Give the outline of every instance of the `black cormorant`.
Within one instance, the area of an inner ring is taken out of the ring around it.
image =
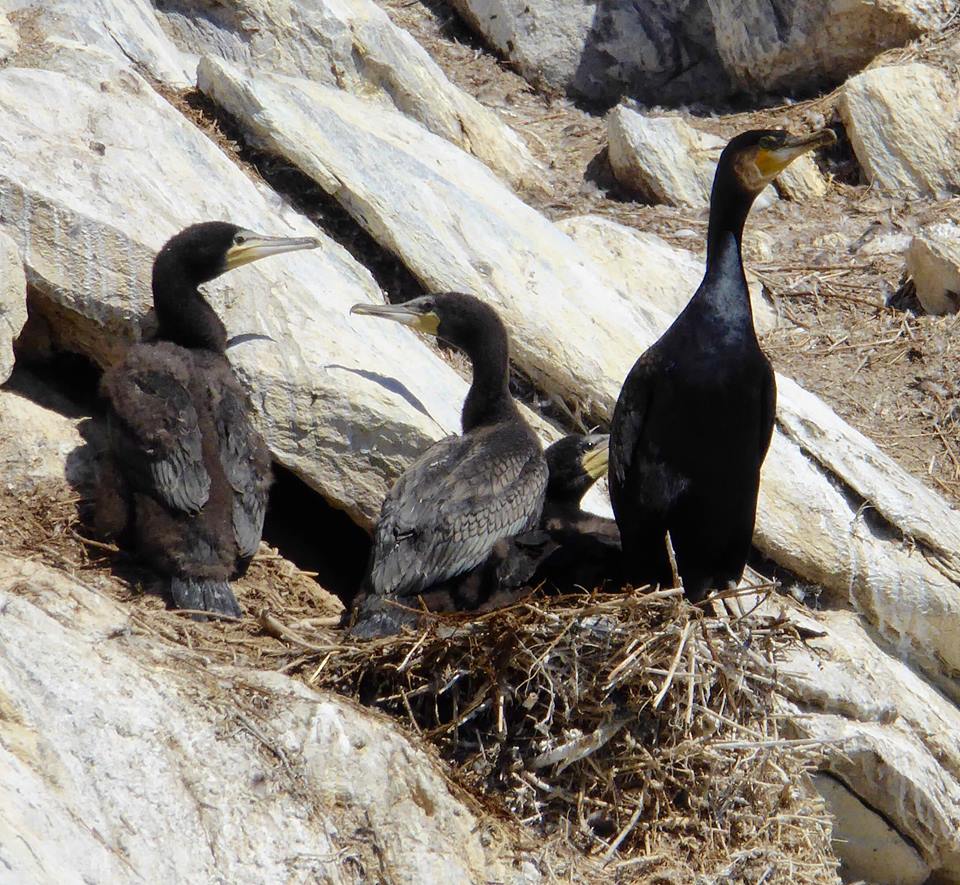
[[[496,543],[538,525],[547,482],[547,467],[538,437],[522,417],[508,390],[509,346],[506,328],[493,309],[473,296],[453,292],[426,295],[399,305],[356,304],[350,312],[393,319],[461,348],[472,362],[473,378],[461,412],[462,436],[450,436],[432,445],[398,479],[386,497],[375,530],[370,566],[354,607],[355,635],[378,635],[396,630],[396,623],[386,599],[417,607],[417,597],[483,563]]]
[[[197,287],[231,269],[271,255],[318,246],[316,238],[269,238],[224,222],[206,222],[186,228],[163,245],[153,264],[152,287],[158,329],[155,340],[132,346],[119,363],[104,374],[100,389],[108,404],[109,449],[101,460],[95,522],[100,533],[131,543],[150,566],[168,581],[174,607],[237,616],[241,613],[228,582],[244,573],[260,542],[271,476],[269,452],[250,422],[248,400],[225,355],[227,340],[224,325]]]
[[[667,331],[636,362],[623,385],[612,419],[610,453],[610,494],[622,541],[626,581],[671,586],[674,579],[664,536],[669,532],[686,595],[695,602],[712,589],[735,585],[741,577],[751,545],[761,467],[772,436],[776,398],[775,375],[757,340],[741,255],[741,232],[754,199],[793,159],[810,150],[833,143],[836,137],[828,129],[797,139],[782,131],[746,131],[731,140],[720,157],[712,189],[705,276],[693,298]]]

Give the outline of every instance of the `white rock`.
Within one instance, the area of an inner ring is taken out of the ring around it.
[[[617,322],[626,333],[642,329],[625,297],[604,287],[590,258],[549,222],[515,196],[482,164],[398,114],[306,80],[262,74],[253,77],[218,59],[204,58],[198,68],[199,87],[246,125],[248,137],[262,147],[288,157],[330,193],[382,244],[398,255],[427,288],[438,290],[459,289],[488,299],[509,319],[514,357],[549,393],[571,391],[558,378],[576,373],[576,398],[590,414],[609,398],[610,378],[623,377],[632,361],[628,351],[612,347],[599,323],[583,321],[602,303],[606,321]],[[576,336],[559,332],[576,328]]]
[[[918,299],[927,313],[934,314],[956,313],[960,307],[960,226],[947,222],[926,227],[913,238],[906,256],[907,270],[914,282]]]
[[[774,183],[777,190],[780,195],[794,201],[800,202],[819,199],[827,193],[828,185],[826,180],[811,156],[807,154],[799,157],[778,175]]]
[[[827,808],[835,820],[833,831],[833,848],[841,862],[841,871],[847,880],[865,880],[878,885],[923,885],[930,875],[931,869],[919,856],[915,849],[907,842],[881,817],[869,808],[838,780],[825,774],[813,778],[816,789],[825,800]]]
[[[748,90],[766,92],[778,89],[802,91],[841,81],[849,74],[858,70],[884,49],[903,45],[923,32],[935,32],[949,13],[950,4],[944,0],[866,0],[852,3],[847,0],[707,0],[712,11],[717,49],[733,81]]]
[[[914,237],[907,233],[896,233],[891,231],[882,233],[868,239],[857,251],[861,254],[867,255],[890,254],[903,254],[907,252]]]
[[[19,49],[20,44],[19,33],[17,28],[10,20],[6,14],[0,12],[0,63],[4,62],[16,54]]]
[[[17,392],[0,389],[0,428],[16,428],[16,433],[0,433],[0,488],[15,493],[49,487],[63,487],[65,482],[76,486],[91,477],[92,455],[78,429],[79,420],[67,418],[39,405]]]
[[[385,12],[370,0],[317,0],[308,4],[294,0],[241,0],[227,4],[214,0],[198,2],[155,2],[157,13],[180,47],[193,57],[192,71],[199,55],[215,55],[247,67],[302,77],[393,107],[480,159],[515,187],[546,187],[544,177],[521,137],[490,110],[450,82],[430,56],[409,33],[393,24]]]
[[[561,0],[453,0],[452,4],[485,40],[512,61],[529,81],[610,105],[626,94],[654,104],[701,99],[726,94],[730,85],[716,52],[712,21],[705,2],[634,2],[630,0],[588,0],[572,3]]]
[[[517,0],[453,0],[453,5],[477,31],[483,35],[496,49],[510,57],[529,80],[538,80],[555,88],[564,88],[574,80],[584,52],[589,32],[597,12],[596,0],[571,5],[561,0],[544,0],[538,3],[524,3]]]
[[[960,709],[927,683],[892,650],[878,646],[870,628],[854,613],[838,611],[814,613],[803,612],[790,604],[790,619],[815,629],[825,630],[827,635],[791,649],[777,667],[777,678],[786,698],[784,711],[790,718],[790,728],[795,734],[824,741],[825,770],[841,780],[867,807],[881,814],[919,853],[924,863],[944,882],[960,881],[960,730]],[[863,872],[859,874],[872,881],[886,882],[894,879],[875,879]],[[917,866],[890,869],[891,875]]]
[[[20,333],[27,320],[26,292],[26,280],[20,255],[16,244],[11,238],[0,231],[0,383],[4,382],[12,371],[14,362],[13,343]]]
[[[124,66],[140,66],[155,79],[177,88],[187,88],[193,84],[192,70],[188,61],[163,32],[148,0],[46,0],[30,5],[31,65],[53,70],[71,71],[79,51],[91,51]]]
[[[538,882],[534,864],[515,865],[509,845],[451,793],[437,764],[383,720],[334,695],[318,694],[280,674],[213,666],[201,656],[161,643],[130,623],[127,612],[96,589],[39,564],[0,554],[0,841],[4,882],[131,883],[319,881],[337,885],[357,882],[357,869],[375,870],[384,881],[408,883]]]
[[[657,235],[619,224],[603,216],[572,216],[557,222],[557,226],[590,256],[611,287],[623,291],[643,309],[653,304],[671,318],[682,311],[701,282],[704,272],[704,261],[687,250],[674,247]],[[762,335],[777,325],[776,313],[763,295],[762,285],[755,278],[750,283],[751,300],[756,328]]]
[[[470,290],[497,306],[512,330],[516,362],[546,391],[584,405],[587,416],[608,417],[629,367],[673,318],[657,307],[640,305],[610,284],[585,251],[496,182],[486,169],[445,142],[425,134],[398,115],[383,115],[353,98],[301,80],[259,74],[253,81],[225,63],[205,58],[197,72],[201,88],[243,122],[252,140],[292,161],[338,199],[375,238],[399,256],[429,288]],[[910,477],[812,395],[780,379],[780,417],[796,415],[790,438],[778,431],[764,468],[755,544],[774,559],[863,611],[874,625],[956,697],[960,692],[954,677],[960,670],[960,569],[953,563],[960,546],[960,517],[937,496]],[[896,528],[868,521],[860,507],[865,498]],[[901,543],[897,529],[919,540],[914,549]],[[839,476],[854,494],[838,490]]]
[[[426,345],[395,324],[378,324],[375,334],[347,314],[350,303],[383,298],[366,269],[265,188],[256,185],[191,124],[130,71],[119,71],[115,79],[89,86],[54,72],[0,70],[0,218],[21,249],[39,312],[49,314],[60,345],[106,364],[119,356],[151,306],[149,282],[153,251],[181,227],[200,219],[225,218],[266,233],[320,236],[321,248],[262,262],[229,274],[207,288],[231,335],[259,332],[274,341],[252,340],[229,349],[229,357],[249,389],[274,457],[363,524],[375,517],[388,484],[429,442],[459,427],[459,409],[467,385]]]
[[[726,143],[723,138],[694,129],[680,117],[650,117],[631,110],[621,105],[609,113],[607,120],[610,162],[617,180],[625,187],[640,194],[649,202],[679,206],[708,207],[718,158]],[[755,202],[755,209],[761,209],[777,199],[775,190],[769,185]]]
[[[941,70],[925,64],[913,63],[872,69],[851,78],[842,88],[838,108],[860,165],[871,183],[900,197],[945,196],[960,188],[960,87]]]

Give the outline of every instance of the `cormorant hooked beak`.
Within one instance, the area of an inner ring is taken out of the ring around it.
[[[581,455],[581,465],[584,471],[592,480],[596,481],[608,472],[609,450],[609,434],[589,434],[586,439],[589,448]]]
[[[766,139],[762,140],[756,152],[755,161],[758,170],[765,179],[772,180],[795,159],[803,154],[815,149],[832,145],[838,140],[835,134],[831,129],[821,129],[809,135],[796,137],[788,136],[778,144],[765,144]]]
[[[300,250],[311,249],[320,245],[320,241],[312,237],[289,238],[264,236],[242,228],[235,235],[232,243],[225,256],[225,270],[229,271],[241,266],[269,256]]]
[[[356,303],[350,309],[350,314],[369,315],[389,319],[409,326],[424,333],[437,336],[440,322],[439,316],[433,310],[422,313],[403,304],[397,305],[387,305],[364,303]]]

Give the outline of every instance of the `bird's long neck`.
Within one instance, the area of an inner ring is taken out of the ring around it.
[[[543,520],[554,519],[561,519],[567,522],[572,523],[586,515],[582,508],[580,495],[571,494],[564,496],[553,493],[548,488],[543,507],[542,516]]]
[[[752,326],[752,313],[747,285],[742,262],[741,245],[744,225],[754,198],[737,186],[729,176],[718,175],[713,185],[707,243],[706,275],[697,296],[731,320],[749,320]]]
[[[473,372],[472,383],[464,403],[461,416],[462,429],[465,433],[479,426],[494,424],[518,415],[518,410],[509,391],[509,347],[506,331],[499,322],[480,330],[464,348],[472,364]]]
[[[162,266],[154,270],[153,285],[154,307],[158,322],[157,338],[175,343],[188,349],[203,349],[221,353],[225,351],[227,338],[225,326],[212,308],[199,292],[197,286],[179,273],[166,271]]]

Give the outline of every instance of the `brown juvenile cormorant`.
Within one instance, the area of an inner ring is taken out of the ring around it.
[[[95,523],[102,534],[129,542],[152,568],[169,581],[169,593],[174,607],[240,616],[241,612],[228,583],[244,573],[260,542],[271,476],[269,452],[250,422],[248,400],[225,355],[227,340],[224,324],[198,290],[199,285],[237,267],[268,256],[319,245],[314,238],[269,238],[224,222],[207,222],[186,228],[163,245],[153,264],[152,289],[158,327],[155,341],[132,346],[119,363],[104,374],[100,389],[108,404],[109,448],[101,461]]]
[[[505,326],[492,308],[473,296],[453,292],[426,295],[396,306],[355,304],[350,312],[393,319],[461,348],[471,361],[474,376],[461,413],[462,436],[450,436],[432,445],[398,479],[386,497],[375,530],[370,566],[355,605],[356,635],[378,635],[396,630],[386,599],[416,607],[418,596],[482,564],[497,542],[537,526],[547,483],[547,467],[539,440],[520,413],[508,390],[509,343]]]
[[[741,236],[746,217],[756,196],[795,158],[812,149],[833,143],[836,137],[828,129],[797,139],[780,130],[744,132],[730,141],[719,158],[711,198],[705,277],[691,300],[664,335],[636,361],[621,390],[611,423],[610,492],[623,546],[625,579],[637,585],[647,583],[669,586],[674,582],[665,539],[669,531],[685,593],[693,602],[702,599],[710,589],[734,585],[740,580],[751,545],[761,468],[773,431],[776,397],[774,373],[757,340],[741,255]]]

